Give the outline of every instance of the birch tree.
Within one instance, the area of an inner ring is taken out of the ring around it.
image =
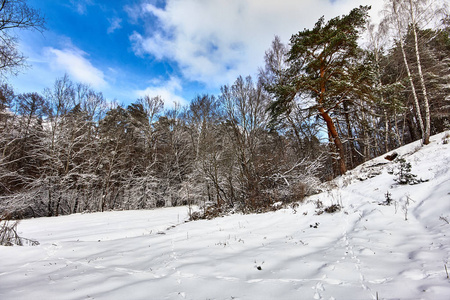
[[[431,131],[430,114],[430,106],[428,93],[424,75],[422,69],[422,64],[418,38],[418,30],[425,28],[427,26],[435,26],[437,21],[444,17],[446,11],[445,2],[434,0],[386,0],[383,23],[390,24],[395,34],[396,41],[398,42],[401,50],[405,67],[412,92],[417,116],[422,135],[422,141],[424,145],[429,144]],[[422,116],[418,93],[413,80],[413,76],[410,64],[408,61],[407,53],[404,42],[408,30],[412,31],[414,39],[414,52],[417,69],[417,74],[419,78],[423,100],[424,116]]]

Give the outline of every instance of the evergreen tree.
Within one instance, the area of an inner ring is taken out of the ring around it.
[[[291,48],[288,54],[289,67],[283,73],[283,79],[269,89],[275,94],[276,100],[271,106],[271,110],[274,116],[278,116],[286,110],[291,102],[299,98],[304,99],[306,106],[312,98],[314,104],[308,107],[315,109],[326,123],[331,142],[333,142],[339,155],[339,170],[342,175],[347,171],[344,147],[332,116],[333,110],[349,97],[353,92],[362,79],[354,69],[354,63],[360,53],[357,41],[360,31],[364,28],[368,15],[369,6],[361,6],[354,9],[347,15],[334,18],[327,22],[321,17],[312,30],[306,29],[296,34],[291,37]]]

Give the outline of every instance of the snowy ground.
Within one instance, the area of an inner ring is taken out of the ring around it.
[[[19,226],[20,236],[40,241],[40,246],[0,247],[0,299],[378,299],[450,299],[450,281],[447,277],[445,265],[450,269],[450,144],[443,144],[444,134],[433,136],[431,144],[419,149],[418,142],[396,150],[412,164],[412,173],[430,181],[415,185],[400,186],[395,184],[395,175],[387,174],[396,164],[380,158],[369,162],[329,185],[330,190],[312,197],[298,207],[296,213],[290,208],[270,213],[255,215],[233,215],[208,221],[186,222],[188,210],[185,206],[149,211],[135,211],[82,214],[53,218],[42,218],[22,221]],[[318,199],[326,206],[340,203],[344,208],[338,213],[316,215]],[[393,205],[381,206],[388,191],[392,194]],[[364,181],[359,180],[381,173]]]

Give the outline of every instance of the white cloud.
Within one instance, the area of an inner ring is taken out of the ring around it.
[[[272,0],[268,1],[254,0],[168,0],[164,8],[160,8],[148,1],[141,5],[128,9],[130,18],[155,19],[157,27],[150,21],[144,33],[135,32],[130,37],[135,53],[139,55],[149,54],[160,60],[168,59],[177,63],[183,75],[187,79],[203,82],[212,87],[232,82],[239,75],[255,74],[258,67],[262,66],[264,53],[267,49],[275,35],[279,35],[284,42],[288,42],[289,36],[303,29],[312,27],[323,14],[328,19],[338,15],[347,14],[352,8],[367,4],[373,5],[373,11],[378,11],[383,2],[379,0],[337,0],[333,1],[325,0]]]
[[[57,71],[63,71],[67,73],[76,81],[89,84],[95,88],[102,88],[108,86],[103,72],[97,68],[93,66],[91,62],[86,58],[87,54],[84,52],[76,48],[66,48],[61,50],[49,47],[51,48],[46,48],[46,52],[51,69]]]
[[[107,28],[107,33],[109,34],[113,33],[116,29],[118,29],[122,28],[121,22],[122,24],[122,19],[115,17],[116,18],[108,19],[108,20],[110,23],[110,25],[108,29]]]
[[[79,14],[84,15],[86,12],[87,11],[87,7],[93,5],[93,4],[92,0],[70,0],[70,3],[71,5]]]
[[[164,82],[157,80],[152,83],[152,85],[143,90],[136,90],[135,94],[137,98],[147,95],[151,97],[160,96],[164,102],[164,108],[171,108],[175,107],[175,104],[179,104],[182,106],[189,104],[184,98],[178,95],[182,92],[182,88],[180,79],[173,77],[171,77],[168,81]]]
[[[43,36],[27,33],[21,36],[19,47],[21,52],[28,58],[27,62],[31,67],[25,69],[18,76],[10,77],[8,81],[13,85],[17,93],[36,92],[40,92],[47,88],[52,87],[55,80],[67,73],[74,82],[81,82],[89,84],[94,88],[100,91],[105,88],[109,91],[115,89],[107,82],[115,79],[116,73],[106,67],[103,72],[100,68],[93,65],[89,59],[89,55],[72,44],[70,38],[50,34],[45,39]],[[59,46],[45,47],[45,43],[49,39],[57,39]]]

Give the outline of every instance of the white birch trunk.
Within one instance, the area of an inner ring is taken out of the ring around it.
[[[423,121],[421,114],[419,102],[416,91],[411,74],[411,73],[407,59],[401,32],[402,24],[401,26],[399,14],[397,8],[397,4],[394,0],[393,5],[393,11],[395,15],[397,26],[399,41],[402,54],[407,74],[411,87],[418,120],[422,135],[422,139],[425,135],[425,133]]]
[[[424,99],[425,117],[425,130],[421,132],[423,132],[422,140],[423,138],[423,144],[429,144],[430,132],[430,115],[429,102],[426,89],[424,77],[422,72],[420,56],[418,44],[418,38],[416,28],[416,20],[413,8],[412,0],[409,0],[410,6],[410,13],[413,26],[413,31],[415,42],[415,51],[419,76],[421,83],[423,94]]]

